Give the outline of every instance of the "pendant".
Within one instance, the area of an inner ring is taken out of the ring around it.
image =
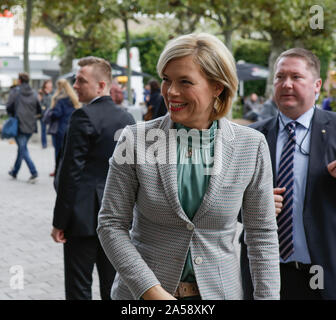
[[[186,156],[187,158],[191,158],[192,156],[192,148],[190,147],[188,147],[188,151],[186,152]]]

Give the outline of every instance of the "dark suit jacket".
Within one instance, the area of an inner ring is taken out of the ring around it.
[[[112,155],[117,141],[115,141],[115,134],[117,130],[122,129],[127,125],[134,124],[134,118],[128,113],[120,108],[116,107],[110,96],[103,96],[92,103],[74,111],[71,117],[69,127],[63,152],[58,169],[57,176],[57,197],[54,212],[53,226],[59,229],[65,230],[65,236],[89,236],[96,235],[97,221],[97,215],[100,208],[102,198],[109,166],[109,159]]]
[[[327,165],[336,159],[336,113],[316,109],[312,120],[310,150],[308,171],[303,213],[303,221],[307,242],[312,264],[322,266],[324,271],[324,288],[321,292],[324,299],[336,299],[336,251],[335,247],[336,243],[336,179],[331,176],[327,169]],[[256,129],[264,134],[268,143],[272,162],[274,185],[276,180],[275,169],[276,145],[278,129],[278,123],[277,116],[273,118],[252,124],[251,127]],[[245,248],[242,248],[242,255],[245,255]]]

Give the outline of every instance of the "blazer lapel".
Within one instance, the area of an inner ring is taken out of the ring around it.
[[[168,114],[163,120],[161,127],[165,134],[166,144],[166,157],[164,163],[157,163],[158,171],[160,175],[165,194],[172,208],[177,214],[181,218],[187,222],[191,222],[188,217],[183,210],[178,197],[177,175],[177,171],[176,136],[176,131],[173,127],[173,123]]]
[[[231,161],[234,149],[232,145],[232,141],[234,138],[234,134],[233,130],[229,121],[223,118],[218,121],[219,125],[219,129],[216,134],[215,140],[214,161],[214,165],[212,170],[208,188],[205,194],[202,202],[199,208],[194,217],[193,221],[200,219],[209,209],[216,200],[215,198],[218,196],[218,191],[225,182],[225,178],[229,168]]]

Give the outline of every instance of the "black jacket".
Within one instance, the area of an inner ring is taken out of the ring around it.
[[[102,198],[109,166],[109,159],[112,155],[117,142],[115,139],[116,132],[128,125],[135,123],[134,118],[127,112],[115,106],[110,96],[105,96],[96,100],[92,103],[74,111],[71,117],[61,160],[56,175],[57,197],[54,211],[53,226],[57,228],[65,231],[65,236],[89,236],[96,235],[97,219],[97,215],[100,208]]]
[[[152,119],[155,119],[164,115],[167,113],[167,109],[162,95],[161,95],[160,91],[155,91],[150,95],[150,99],[148,103],[148,105],[151,105],[153,109],[152,110]]]
[[[7,104],[6,103],[8,113],[13,116],[15,115],[17,117],[19,124],[19,133],[31,134],[37,131],[37,125],[36,121],[41,115],[41,106],[36,93],[31,88],[28,83],[24,83],[17,87],[11,90]]]
[[[309,162],[303,212],[303,223],[309,252],[312,264],[322,266],[324,273],[324,290],[320,290],[324,299],[336,299],[336,251],[334,247],[336,240],[336,179],[331,176],[327,169],[327,165],[336,159],[336,113],[316,109],[312,120]],[[269,119],[252,124],[251,127],[263,133],[268,143],[272,162],[274,185],[276,180],[275,170],[276,148],[278,129],[278,125],[277,116]],[[248,284],[249,273],[246,252],[246,245],[242,243],[241,261],[244,292],[246,299],[251,295],[251,284]]]

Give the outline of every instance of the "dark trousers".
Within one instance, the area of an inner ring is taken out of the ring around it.
[[[35,166],[30,156],[28,149],[28,142],[31,136],[31,134],[29,134],[19,133],[15,138],[18,147],[17,156],[12,172],[15,176],[17,175],[20,169],[23,160],[25,161],[28,167],[31,174],[32,175],[37,175],[37,171]]]
[[[310,286],[310,281],[314,274],[309,274],[309,268],[306,270],[297,270],[293,265],[289,265],[285,263],[280,263],[281,285],[281,290],[280,294],[281,300],[321,300],[322,298],[319,289],[312,289]]]
[[[64,245],[64,260],[65,282],[65,288],[66,300],[92,300],[92,276],[94,265],[95,263],[96,265],[99,277],[100,290],[101,300],[109,300],[111,289],[115,275],[115,270],[103,251],[97,236],[93,236],[91,237],[68,237],[67,241]]]
[[[41,143],[43,148],[46,148],[47,146],[47,135],[46,124],[41,120],[40,119],[41,129]]]
[[[280,275],[281,279],[280,300],[318,300],[322,299],[319,289],[311,289],[309,284],[310,280],[313,275],[309,273],[309,268],[306,270],[297,270],[293,265],[289,265],[280,263]],[[241,270],[243,290],[245,300],[253,300],[253,286],[251,278],[249,265],[249,261],[247,257],[247,247],[244,242],[241,242]]]

